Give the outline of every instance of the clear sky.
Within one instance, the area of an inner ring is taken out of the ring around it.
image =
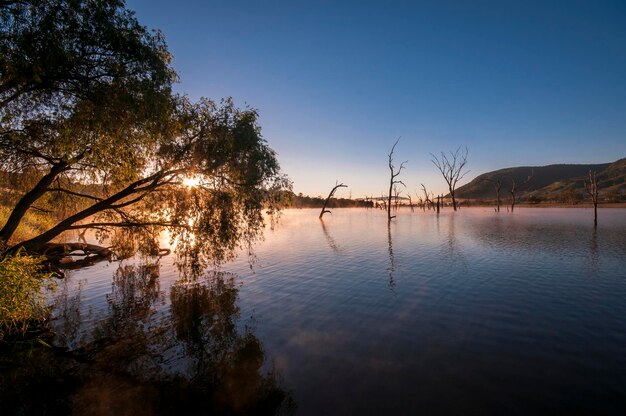
[[[136,12],[141,24],[163,31],[181,80],[176,90],[193,98],[204,96],[215,99],[232,96],[237,104],[259,109],[263,136],[278,153],[281,166],[294,182],[294,191],[312,195],[325,195],[338,179],[351,187],[338,191],[337,197],[379,195],[388,187],[387,152],[399,136],[396,161],[409,160],[401,176],[412,193],[423,183],[434,191],[444,193],[445,183],[429,160],[431,153],[469,147],[467,182],[478,174],[504,167],[568,163],[602,163],[626,157],[626,1],[386,1],[199,1],[129,0],[128,7]]]

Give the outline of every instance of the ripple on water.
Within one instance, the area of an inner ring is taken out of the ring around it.
[[[335,210],[320,223],[314,210],[288,210],[276,228],[255,248],[256,260],[251,267],[245,256],[221,268],[238,276],[238,301],[241,317],[252,318],[254,333],[263,344],[268,364],[280,371],[285,389],[291,390],[302,414],[391,413],[411,414],[416,412],[463,413],[469,410],[493,414],[515,414],[569,411],[576,413],[612,412],[626,407],[626,209],[601,210],[598,230],[592,229],[589,209],[518,209],[514,214],[478,208],[440,214],[402,212],[388,227],[384,212],[371,210]],[[68,279],[76,290],[78,281],[86,281],[81,288],[81,307],[97,310],[91,324],[106,315],[116,263],[75,271]],[[178,277],[172,258],[163,258],[161,266],[159,319],[168,319],[169,289]]]

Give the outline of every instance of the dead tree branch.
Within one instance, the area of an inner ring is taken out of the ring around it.
[[[597,216],[598,194],[598,187],[596,173],[589,170],[588,175],[588,181],[585,179],[584,183],[586,191],[591,198],[594,206],[594,227],[597,227]]]
[[[337,189],[342,187],[346,187],[348,186],[342,183],[338,185],[338,181],[336,181],[336,185],[333,187],[325,201],[322,209],[319,216],[319,219],[322,219],[324,214],[327,213],[331,213],[331,211],[326,209],[328,203],[333,196]]]
[[[408,161],[403,161],[397,170],[393,164],[393,154],[396,146],[401,138],[398,138],[392,147],[388,155],[388,164],[390,171],[390,182],[388,196],[387,208],[388,220],[389,222],[396,217],[391,215],[391,210],[392,194],[394,185],[399,184],[406,186],[401,180],[395,180],[400,175],[401,171],[405,168],[405,163],[408,163]]]
[[[422,189],[425,197],[425,204],[429,211],[433,206],[433,202],[431,198],[432,194],[432,191],[430,194],[427,190],[424,184],[421,184]]]
[[[511,182],[512,182],[510,191],[509,192],[511,195],[511,212],[514,212],[514,208],[516,203],[516,192],[519,190],[517,186],[516,180],[514,176],[510,176]],[[522,188],[529,183],[532,179],[534,175],[534,170],[531,170],[531,174],[524,180],[520,186],[520,188]]]
[[[500,177],[496,179],[486,179],[488,178],[483,179],[483,181],[491,183],[493,185],[496,192],[496,212],[500,212],[501,199],[500,198],[500,192],[502,185],[502,177]]]
[[[441,152],[441,159],[431,153],[432,158],[431,161],[438,169],[444,178],[448,186],[452,201],[454,210],[457,211],[457,205],[455,197],[455,190],[458,183],[469,171],[463,171],[467,163],[468,149],[459,147],[455,152],[449,152],[449,157],[443,152]]]

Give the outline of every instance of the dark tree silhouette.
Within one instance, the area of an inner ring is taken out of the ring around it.
[[[342,187],[346,187],[348,186],[342,183],[340,184],[339,185],[337,181],[335,185],[332,189],[326,199],[323,206],[319,216],[319,219],[323,219],[322,218],[325,213],[331,213],[331,211],[326,209],[328,203],[333,196],[337,189]]]
[[[391,215],[392,201],[392,195],[393,189],[395,184],[401,184],[406,187],[406,185],[400,180],[396,179],[400,174],[405,164],[409,161],[403,161],[400,165],[397,170],[393,164],[393,155],[395,148],[398,143],[400,139],[398,138],[392,147],[388,155],[388,164],[390,171],[390,182],[386,207],[389,221],[396,217]]]
[[[244,245],[258,237],[263,226],[262,209],[275,210],[283,191],[290,188],[289,181],[281,175],[275,154],[261,137],[255,109],[237,109],[230,98],[219,103],[204,99],[195,103],[171,93],[171,84],[178,78],[169,64],[171,58],[161,34],[147,29],[138,22],[122,1],[26,0],[4,3],[0,12],[0,169],[14,178],[8,198],[13,210],[0,230],[0,246],[12,253],[22,248],[32,252],[44,252],[48,242],[68,230],[94,229],[103,237],[125,231],[144,242],[157,240],[158,232],[168,227],[182,252],[220,261],[231,255],[236,247]],[[34,209],[47,211],[56,224],[36,237],[17,243],[11,239],[27,212]],[[155,244],[141,244],[153,248]]]
[[[425,200],[425,205],[428,209],[429,211],[433,206],[433,202],[431,198],[432,195],[433,194],[428,192],[424,184],[421,184],[422,190],[424,194]]]
[[[594,206],[594,227],[597,227],[597,216],[598,194],[598,185],[597,181],[596,172],[589,170],[588,175],[588,179],[584,183],[586,191],[591,198]]]
[[[397,211],[399,206],[400,198],[401,191],[398,189],[396,185],[395,184],[393,188],[394,198],[394,210]]]
[[[483,179],[483,180],[492,184],[493,184],[496,194],[496,212],[500,212],[501,199],[500,198],[500,192],[502,185],[502,177],[495,179]]]
[[[455,152],[449,152],[449,157],[442,151],[440,158],[431,153],[432,158],[431,161],[438,169],[444,178],[448,186],[453,205],[453,209],[457,211],[457,203],[455,197],[455,190],[458,183],[469,171],[464,171],[465,166],[467,163],[468,149],[459,147]]]
[[[514,176],[510,176],[511,182],[511,188],[509,192],[511,195],[511,212],[514,212],[514,208],[516,203],[516,193],[519,189],[516,180]],[[522,188],[528,184],[532,179],[534,176],[534,170],[532,170],[530,175],[524,180],[520,186],[520,188]]]
[[[411,192],[407,192],[407,194],[409,201],[409,205],[411,212],[414,212],[414,204],[412,203],[412,199],[410,193]]]

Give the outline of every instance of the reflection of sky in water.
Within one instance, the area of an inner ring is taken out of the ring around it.
[[[614,410],[626,401],[626,301],[626,209],[600,209],[598,231],[593,231],[590,209],[519,209],[513,214],[477,208],[456,212],[400,214],[388,229],[384,211],[336,209],[320,223],[315,210],[287,210],[275,230],[267,230],[265,241],[255,246],[256,261],[251,269],[246,255],[221,268],[239,276],[239,300],[242,322],[250,324],[265,348],[268,368],[275,365],[283,377],[285,388],[292,391],[301,414],[334,413],[380,413],[438,410],[490,409],[502,412],[559,409]],[[67,284],[74,288],[81,280],[81,310],[85,329],[107,313],[106,294],[111,292],[111,278],[118,265],[102,263],[84,270],[72,272]],[[174,256],[162,257],[157,316],[167,317],[170,289],[178,274],[173,264]]]

